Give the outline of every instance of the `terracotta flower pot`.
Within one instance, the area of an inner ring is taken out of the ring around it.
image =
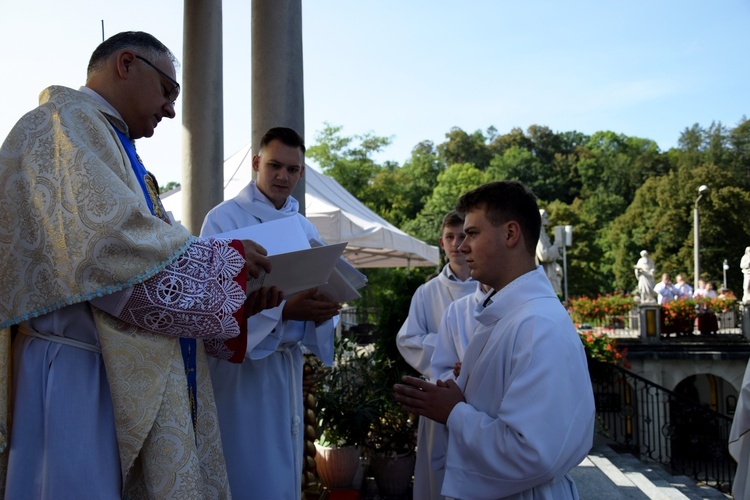
[[[323,485],[329,489],[335,489],[352,488],[354,480],[360,466],[360,447],[330,448],[315,443],[316,452],[315,459],[317,471]]]
[[[402,495],[406,493],[411,483],[415,465],[415,456],[412,454],[403,454],[396,457],[384,456],[377,456],[373,457],[370,465],[370,469],[377,485],[379,493],[383,495],[393,496]]]

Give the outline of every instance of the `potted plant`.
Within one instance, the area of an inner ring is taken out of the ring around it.
[[[405,494],[410,486],[415,464],[415,452],[418,421],[417,417],[402,410],[399,403],[395,401],[391,390],[397,373],[392,370],[391,363],[386,362],[381,364],[379,373],[380,385],[382,389],[377,417],[371,424],[367,447],[370,458],[370,470],[381,495],[396,496]]]
[[[394,400],[393,385],[401,380],[404,374],[419,376],[404,360],[398,351],[395,338],[408,313],[411,299],[415,289],[424,282],[425,276],[419,273],[398,270],[388,275],[388,280],[378,288],[380,294],[376,326],[376,338],[373,355],[376,362],[375,384],[379,398],[377,414],[371,425],[367,443],[367,450],[370,460],[370,471],[382,496],[395,496],[404,495],[410,487],[414,469],[418,418],[401,410],[400,405]]]
[[[341,339],[336,341],[334,365],[326,370],[317,382],[316,405],[319,436],[316,442],[316,468],[323,484],[330,489],[358,487],[353,484],[360,467],[361,448],[365,445],[371,424],[376,417],[379,403],[378,389],[374,382],[375,367],[371,349],[359,346],[350,339]]]

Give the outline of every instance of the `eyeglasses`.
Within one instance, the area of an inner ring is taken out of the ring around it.
[[[167,74],[145,58],[141,56],[137,55],[135,57],[140,60],[141,60],[151,67],[175,86],[166,94],[166,98],[174,105],[174,104],[180,93],[180,87],[179,83],[172,78]]]

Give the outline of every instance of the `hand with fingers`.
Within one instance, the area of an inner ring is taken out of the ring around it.
[[[286,303],[283,310],[282,316],[283,320],[313,321],[317,323],[321,323],[330,319],[338,313],[340,309],[340,304],[332,301],[319,292],[317,288],[312,288],[301,292],[289,298]]]
[[[259,244],[251,240],[241,240],[244,248],[247,272],[248,274],[247,280],[249,281],[254,278],[258,278],[262,271],[269,274],[271,271],[271,263],[267,256],[267,250]]]
[[[445,382],[439,380],[436,384],[431,383],[422,379],[408,376],[403,376],[401,384],[394,384],[395,399],[401,404],[404,411],[424,416],[439,423],[445,423],[454,407],[458,404],[465,401],[462,391],[454,381],[449,379]]]
[[[273,285],[271,288],[261,288],[250,293],[245,302],[245,317],[246,319],[264,310],[279,306],[283,300],[283,292]]]

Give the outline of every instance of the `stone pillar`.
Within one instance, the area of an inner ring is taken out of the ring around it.
[[[660,306],[655,304],[639,304],[640,328],[640,338],[645,343],[653,343],[659,341],[661,332],[660,327]]]
[[[741,322],[742,334],[746,339],[750,339],[750,303],[742,303],[739,309],[741,316]]]
[[[294,129],[309,142],[304,133],[303,57],[302,42],[302,15],[301,0],[252,0],[251,42],[252,74],[251,80],[252,104],[252,147],[255,154],[261,137],[270,127],[282,126]],[[292,194],[300,203],[300,212],[304,214],[305,182],[299,182]]]
[[[222,9],[222,0],[184,0],[183,64],[182,106],[183,114],[183,160],[182,173],[183,211],[182,222],[192,234],[197,235],[207,212],[223,200],[223,165],[224,157],[223,142]]]

